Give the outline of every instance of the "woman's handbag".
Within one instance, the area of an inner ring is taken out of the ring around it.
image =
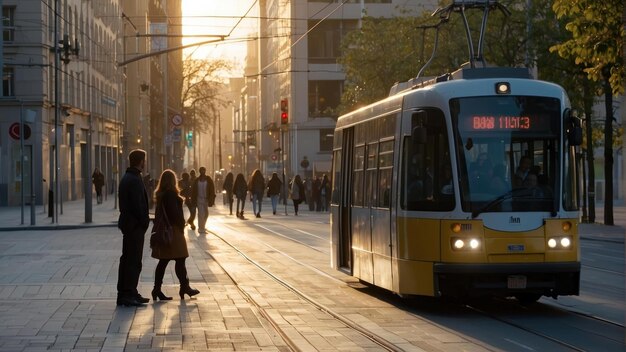
[[[167,214],[163,205],[161,205],[161,216],[155,216],[154,223],[151,234],[150,243],[150,248],[160,247],[169,245],[172,241],[173,237],[173,229],[169,221]]]

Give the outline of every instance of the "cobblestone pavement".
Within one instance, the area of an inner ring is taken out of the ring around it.
[[[94,207],[93,223],[84,224],[84,201],[66,202],[58,224],[53,224],[41,207],[36,208],[36,226],[30,226],[29,209],[25,211],[25,225],[21,225],[21,211],[20,207],[0,208],[0,328],[0,351],[82,350],[87,351],[176,351],[183,350],[238,351],[339,350],[354,351],[380,348],[348,331],[323,314],[305,305],[289,292],[265,281],[250,268],[237,261],[236,256],[210,246],[212,242],[188,231],[190,255],[187,265],[192,286],[202,291],[196,298],[182,301],[177,298],[178,286],[172,263],[168,268],[163,292],[174,297],[174,301],[151,303],[140,308],[116,307],[115,302],[118,261],[121,253],[121,235],[116,227],[117,211],[113,197]],[[485,348],[425,322],[418,327],[397,326],[396,333],[384,336],[407,350],[453,351],[460,349],[481,351]],[[581,224],[579,230],[583,237],[623,242],[626,222],[626,207],[617,206],[615,213],[616,227],[597,224]],[[156,261],[151,258],[146,246],[140,291],[146,298],[151,291]],[[211,251],[227,260],[227,273],[213,258]],[[385,315],[389,307],[372,307],[370,314]],[[310,217],[321,220],[329,215],[310,213]],[[320,284],[318,290],[328,290],[327,286]],[[603,218],[599,207],[596,218]],[[243,290],[232,281],[239,280]],[[364,324],[373,325],[372,321],[364,320]],[[352,316],[356,320],[364,316]]]

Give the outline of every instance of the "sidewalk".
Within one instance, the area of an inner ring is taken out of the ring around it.
[[[93,203],[92,208],[92,223],[85,223],[85,199],[64,202],[60,211],[58,224],[53,224],[46,207],[45,212],[43,206],[36,206],[35,213],[36,218],[34,227],[30,225],[31,221],[30,215],[31,210],[29,205],[24,207],[24,225],[21,224],[21,207],[0,207],[0,231],[33,230],[57,230],[90,227],[116,227],[119,213],[114,195],[108,195],[107,199],[101,204]],[[579,233],[582,238],[596,240],[602,240],[623,243],[626,236],[626,204],[614,204],[614,226],[607,226],[602,223],[604,216],[603,204],[597,204],[596,209],[596,224],[579,224]],[[270,200],[265,198],[263,205],[264,209],[271,209]],[[217,207],[224,207],[218,194]],[[288,213],[293,215],[293,205],[288,205]],[[249,202],[246,206],[250,214],[252,206]],[[308,213],[308,207],[304,204],[303,211]],[[285,206],[280,205],[281,213]]]

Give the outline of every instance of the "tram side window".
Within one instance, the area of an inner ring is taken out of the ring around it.
[[[363,145],[355,147],[354,158],[354,163],[353,178],[354,182],[352,186],[352,206],[364,206],[364,189],[363,191],[364,173],[365,148]]]
[[[389,208],[391,203],[392,174],[393,166],[393,150],[394,142],[392,139],[391,141],[380,142],[379,153],[379,166],[378,207],[383,208]]]
[[[448,211],[454,209],[454,188],[452,180],[452,171],[448,139],[443,113],[439,110],[429,109],[426,116],[422,115],[421,120],[413,119],[412,128],[422,125],[426,130],[426,140],[415,144],[410,135],[404,138],[402,161],[402,186],[400,194],[402,208],[406,210],[427,211]]]
[[[377,142],[372,144],[368,144],[366,149],[367,151],[367,162],[365,176],[365,198],[364,203],[366,207],[372,207],[377,205],[377,189],[376,185],[377,177],[377,164],[378,146]]]
[[[333,170],[332,187],[331,204],[339,204],[340,197],[341,191],[341,172],[342,154],[341,150],[335,150],[333,158]]]

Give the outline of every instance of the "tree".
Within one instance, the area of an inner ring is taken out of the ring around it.
[[[529,42],[528,48],[529,56],[535,58],[534,64],[537,68],[539,79],[555,82],[563,87],[568,93],[572,107],[576,110],[583,112],[585,125],[585,142],[582,147],[586,156],[587,178],[587,193],[584,198],[589,208],[583,206],[583,210],[589,210],[584,214],[583,221],[595,222],[595,179],[594,146],[601,144],[597,138],[593,122],[593,105],[596,97],[595,93],[602,85],[589,79],[581,66],[576,64],[573,57],[562,57],[549,49],[554,45],[565,41],[571,38],[570,32],[565,29],[566,23],[565,18],[558,19],[550,5],[553,0],[532,0],[528,9],[528,17],[532,19],[529,23],[530,30],[528,34]]]
[[[223,85],[221,82],[221,75],[228,72],[232,67],[232,63],[228,61],[219,59],[211,60],[194,58],[193,53],[186,56],[183,62],[183,78],[181,100],[184,112],[186,117],[185,126],[187,131],[193,131],[193,138],[197,139],[199,133],[206,133],[214,125],[218,115],[219,108],[229,103],[219,96],[219,92]],[[194,153],[194,168],[197,168],[197,159]],[[193,144],[197,145],[196,140]]]
[[[362,29],[347,33],[342,42],[342,55],[338,61],[343,65],[346,75],[346,80],[340,108],[340,112],[347,112],[359,106],[366,105],[387,96],[393,84],[399,81],[405,81],[417,73],[419,61],[417,57],[415,30],[419,22],[415,17],[405,17],[388,19],[365,17],[362,22]]]
[[[602,90],[605,102],[604,150],[605,164],[605,195],[604,224],[613,226],[613,141],[613,96],[624,92],[624,82],[625,74],[623,57],[620,52],[624,45],[625,30],[621,15],[623,0],[607,0],[603,1],[587,0],[554,0],[553,8],[558,18],[565,18],[567,22],[566,29],[573,35],[570,39],[552,47],[551,50],[558,52],[560,56],[574,58],[576,64],[582,66],[589,79],[602,82]]]
[[[442,20],[425,13],[418,16],[412,16],[408,13],[402,13],[401,16],[387,19],[367,17],[363,19],[361,28],[348,34],[342,41],[342,55],[339,60],[346,73],[346,81],[340,109],[343,113],[386,97],[394,83],[406,81],[415,77],[431,55],[434,45],[437,32],[434,28],[440,22],[438,34],[438,47],[434,59],[424,71],[423,76],[436,76],[456,70],[469,60],[468,45],[464,24],[460,16],[454,13]],[[526,40],[527,16],[523,6],[526,0],[513,0],[508,2],[512,10],[512,15],[508,17],[497,11],[492,11],[489,16],[485,40],[485,59],[490,64],[501,66],[521,66],[526,60],[525,50]],[[473,9],[466,12],[474,47],[477,46],[483,11]]]

